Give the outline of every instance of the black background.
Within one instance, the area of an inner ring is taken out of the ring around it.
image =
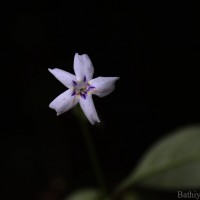
[[[93,1],[71,2],[62,0],[36,3],[26,2],[7,3],[3,8],[1,28],[2,32],[1,87],[1,158],[2,164],[1,181],[8,199],[59,199],[60,195],[67,194],[79,188],[89,186],[97,186],[78,122],[72,110],[58,117],[54,111],[48,108],[49,103],[56,97],[65,90],[65,87],[50,74],[47,69],[57,67],[73,73],[73,59],[76,52],[80,54],[87,53],[92,60],[95,70],[94,76],[119,76],[120,80],[116,84],[116,91],[104,98],[94,97],[95,105],[103,125],[93,126],[88,123],[109,189],[113,188],[128,175],[144,153],[155,141],[174,129],[199,122],[200,101],[199,94],[200,38],[199,24],[200,24],[199,4],[195,3],[149,3],[142,1],[135,1],[131,3],[124,3],[101,1],[101,3]]]

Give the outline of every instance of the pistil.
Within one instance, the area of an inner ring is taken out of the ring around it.
[[[85,83],[86,79],[86,77],[84,77],[84,83],[83,81],[79,82],[73,81],[73,91],[71,95],[72,96],[76,96],[74,95],[80,96],[85,99],[86,99],[88,92],[95,88],[95,87],[90,85],[89,83]]]

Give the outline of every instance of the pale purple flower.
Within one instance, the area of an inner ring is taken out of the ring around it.
[[[75,75],[65,71],[57,68],[48,70],[63,84],[69,89],[61,94],[50,103],[49,107],[53,109],[57,112],[57,116],[69,110],[74,107],[78,102],[89,121],[93,124],[96,122],[100,122],[99,118],[96,111],[92,98],[92,93],[100,97],[103,97],[111,93],[115,88],[115,81],[119,79],[118,77],[99,77],[92,79],[93,77],[94,69],[92,63],[90,59],[87,54],[80,55],[76,53],[74,59],[74,67]]]

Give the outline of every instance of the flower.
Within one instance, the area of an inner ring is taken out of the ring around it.
[[[78,102],[84,113],[92,125],[96,122],[100,122],[100,121],[95,108],[92,97],[92,94],[96,95],[100,97],[103,97],[111,93],[115,88],[115,81],[119,79],[118,77],[99,77],[92,79],[93,77],[94,69],[92,63],[90,59],[87,54],[80,55],[76,52],[74,59],[74,67],[75,75],[65,71],[57,68],[53,69],[48,69],[57,79],[69,89],[61,94],[50,103],[49,107],[57,112],[57,116],[69,110],[75,106]]]

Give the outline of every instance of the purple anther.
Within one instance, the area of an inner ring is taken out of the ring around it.
[[[89,86],[89,89],[94,89],[96,87],[92,86]]]
[[[73,85],[76,86],[77,86],[77,85],[76,81],[73,81]]]
[[[75,89],[71,95],[72,96],[74,96],[76,93]]]
[[[82,93],[81,95],[85,100],[86,98],[86,94]]]
[[[84,82],[86,82],[86,76],[84,76]]]

